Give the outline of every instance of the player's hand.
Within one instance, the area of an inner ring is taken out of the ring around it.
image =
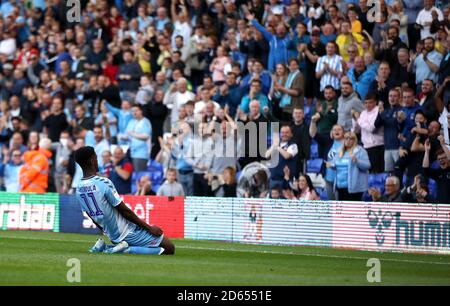
[[[162,229],[158,227],[153,225],[154,226],[149,226],[149,230],[148,228],[149,233],[153,235],[158,237],[162,235],[163,233]]]

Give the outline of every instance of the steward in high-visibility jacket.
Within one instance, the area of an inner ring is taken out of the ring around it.
[[[34,150],[25,152],[23,156],[24,162],[24,166],[20,169],[19,176],[20,192],[24,192],[45,193],[47,189],[48,185],[49,169],[49,160],[52,156],[52,152],[47,149],[41,147],[37,150]]]

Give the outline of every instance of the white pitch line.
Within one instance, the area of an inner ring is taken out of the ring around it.
[[[365,260],[369,257],[349,256],[331,255],[327,254],[307,253],[285,252],[245,249],[220,248],[206,247],[184,246],[176,246],[176,248],[185,249],[216,251],[238,252],[245,253],[260,253],[264,254],[285,255],[303,256],[310,257],[316,257],[333,258],[342,259]],[[381,261],[395,262],[412,263],[420,264],[441,265],[449,265],[450,267],[450,262],[423,261],[417,260],[398,259],[388,258],[382,258]],[[42,238],[30,237],[6,236],[1,238],[31,240],[52,241],[69,242],[88,243],[88,241],[72,239],[68,240],[47,238]]]

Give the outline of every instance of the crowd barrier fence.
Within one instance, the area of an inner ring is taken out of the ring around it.
[[[450,254],[450,204],[424,204],[287,200],[232,198],[140,196],[125,195],[123,200],[141,219],[150,224],[154,224],[163,227],[166,237],[274,245],[289,245],[343,248],[374,251]],[[86,214],[82,213],[74,195],[61,195],[53,193],[41,194],[28,194],[0,192],[0,230],[35,230],[59,232],[98,234],[98,230]]]

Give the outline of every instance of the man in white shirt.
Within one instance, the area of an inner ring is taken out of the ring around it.
[[[178,113],[178,109],[182,106],[187,102],[191,100],[195,100],[195,95],[193,92],[187,91],[187,82],[185,78],[180,78],[176,83],[171,85],[168,93],[165,95],[163,103],[171,110],[171,122],[172,126],[177,122],[179,117]]]
[[[434,37],[435,35],[430,34],[430,27],[433,19],[432,14],[433,10],[434,11],[438,14],[438,20],[442,22],[444,18],[441,10],[434,6],[434,0],[424,0],[424,9],[421,10],[418,15],[416,20],[417,21],[415,22],[421,26],[421,39],[424,39],[430,36]]]

